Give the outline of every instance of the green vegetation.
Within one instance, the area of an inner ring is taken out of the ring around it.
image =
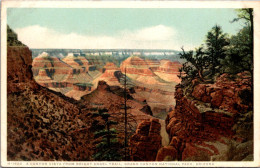
[[[93,155],[93,159],[95,160],[110,161],[120,161],[121,159],[120,150],[121,152],[121,146],[122,146],[118,140],[117,135],[118,135],[116,129],[112,128],[113,125],[117,125],[118,124],[116,121],[110,120],[111,118],[110,114],[109,114],[107,109],[99,109],[98,111],[93,113],[92,115],[95,119],[93,122],[92,127],[95,131],[94,136],[95,140],[94,145],[95,143],[95,154]]]
[[[193,79],[198,78],[200,81],[205,82],[205,81],[210,82],[214,82],[215,77],[218,76],[221,71],[221,67],[225,66],[226,68],[227,64],[223,64],[221,65],[222,60],[225,60],[226,54],[228,50],[229,40],[227,37],[227,34],[224,34],[221,27],[217,25],[215,25],[208,33],[206,37],[206,41],[205,48],[203,45],[195,50],[195,52],[193,51],[185,52],[183,48],[182,47],[183,52],[179,55],[183,58],[187,60],[187,61],[180,70],[180,72],[184,72],[186,74],[183,76],[181,76],[182,80],[186,82],[186,83],[190,83]]]
[[[17,35],[7,24],[7,45],[10,46],[26,46],[20,42],[17,37]]]
[[[223,33],[222,28],[219,26],[217,25],[213,27],[211,31],[208,32],[206,39],[206,46],[205,53],[208,57],[210,61],[211,76],[215,76],[215,72],[220,72],[220,67],[218,66],[220,62],[221,59],[225,59],[225,52],[227,51],[226,47],[228,44],[228,42],[227,35]]]
[[[244,27],[235,35],[229,36],[225,33],[223,33],[221,26],[215,25],[207,34],[205,43],[194,51],[190,51],[186,52],[182,47],[182,53],[180,53],[180,57],[188,60],[183,65],[183,67],[179,70],[180,74],[179,76],[182,80],[182,86],[189,86],[192,80],[197,79],[203,83],[214,83],[217,77],[221,74],[226,73],[234,75],[240,72],[247,71],[253,76],[253,22],[253,18],[252,9],[238,9],[238,18],[233,19],[233,22],[244,18],[245,23]]]
[[[183,67],[179,69],[180,74],[178,75],[182,80],[181,85],[185,95],[190,96],[194,86],[199,83],[214,83],[221,74],[227,73],[230,80],[235,80],[239,77],[237,74],[242,72],[247,77],[251,79],[251,84],[249,89],[244,89],[238,92],[238,94],[242,102],[241,103],[249,107],[246,111],[241,109],[234,117],[235,120],[232,129],[234,132],[237,139],[243,142],[236,144],[236,139],[230,140],[225,158],[221,160],[229,160],[236,161],[244,159],[245,160],[252,160],[253,156],[253,121],[253,50],[254,52],[253,43],[254,45],[253,36],[253,9],[247,9],[237,9],[238,17],[233,20],[232,22],[243,20],[245,24],[241,30],[239,30],[237,34],[231,36],[223,32],[221,26],[216,25],[207,33],[205,43],[193,51],[185,51],[182,47],[182,53],[180,53],[180,57],[186,59],[186,61],[183,65]],[[207,155],[201,152],[198,156],[185,159],[187,160],[197,161],[202,160],[208,160]]]

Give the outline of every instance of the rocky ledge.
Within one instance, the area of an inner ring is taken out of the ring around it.
[[[137,161],[154,161],[158,150],[161,146],[161,140],[162,138],[160,134],[161,126],[158,119],[152,119],[145,121],[141,122],[138,126],[135,134],[131,137],[130,142],[131,153],[132,160]]]
[[[169,135],[170,140],[170,144],[160,149],[158,152],[156,160],[160,161],[163,160],[227,160],[252,160],[253,156],[252,123],[252,95],[250,97],[252,83],[248,73],[244,72],[245,73],[240,73],[234,78],[226,74],[221,75],[214,84],[199,84],[194,79],[191,94],[184,94],[183,89],[180,85],[177,85],[175,94],[176,104],[175,109],[168,114],[166,121],[166,129]],[[243,129],[247,129],[247,133],[242,134]],[[242,121],[244,125],[241,129],[241,121]],[[248,128],[244,128],[246,124]]]

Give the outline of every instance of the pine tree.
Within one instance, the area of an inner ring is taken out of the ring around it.
[[[224,34],[221,27],[217,25],[215,25],[208,33],[206,37],[206,52],[211,62],[211,73],[212,77],[214,76],[216,72],[218,72],[220,67],[218,66],[220,62],[220,58],[221,59],[225,58],[226,46],[228,45],[227,36],[228,35]]]
[[[244,20],[245,22],[245,26],[237,35],[237,41],[235,38],[233,42],[235,42],[239,45],[241,45],[237,47],[241,47],[242,45],[242,50],[239,52],[243,53],[243,58],[244,58],[248,60],[250,65],[251,65],[249,69],[250,69],[249,72],[251,73],[252,81],[253,84],[253,65],[254,59],[253,55],[254,51],[254,16],[253,9],[251,8],[243,8],[241,9],[237,9],[238,15],[239,16],[232,21],[233,22],[235,22],[240,20]],[[241,42],[242,40],[243,42],[243,43]],[[241,54],[240,55],[241,57]]]
[[[237,9],[238,15],[238,17],[232,20],[234,21],[231,22],[235,22],[240,20],[244,20],[247,28],[247,26],[248,26],[250,30],[251,31],[249,31],[252,50],[252,56],[253,54],[254,38],[253,39],[254,30],[254,26],[253,13],[253,9],[251,8],[243,8],[241,9]]]
[[[99,109],[98,112],[93,112],[92,117],[96,118],[93,123],[92,127],[96,130],[94,134],[94,138],[96,139],[95,144],[95,153],[93,156],[94,160],[111,161],[117,161],[121,160],[120,149],[121,149],[121,145],[117,137],[117,133],[116,129],[112,128],[113,125],[117,125],[118,124],[116,121],[110,120],[110,114],[109,114],[107,109]],[[99,116],[99,121],[98,119]]]
[[[135,92],[134,89],[134,85],[128,77],[127,78],[126,72],[126,68],[124,68],[124,73],[121,73],[120,76],[119,81],[123,87],[122,93],[123,95],[124,100],[120,107],[123,112],[123,114],[120,110],[120,113],[118,115],[119,118],[121,118],[124,124],[124,128],[122,133],[124,134],[124,159],[125,161],[130,160],[131,150],[130,152],[129,145],[129,139],[135,132],[135,125],[137,125],[137,123],[134,116],[129,112],[132,109],[130,108],[135,108],[128,105],[128,101],[132,99],[131,95],[130,94]]]
[[[182,53],[179,54],[181,58],[187,60],[179,70],[180,74],[179,76],[183,79],[181,80],[187,83],[190,83],[192,79],[199,78],[202,82],[205,81],[204,76],[203,74],[206,69],[207,71],[208,65],[209,67],[208,57],[203,50],[203,47],[199,47],[198,49],[195,49],[195,52],[191,50],[192,51],[185,52],[185,51],[182,47]],[[180,73],[184,72],[184,74],[183,75]]]
[[[233,35],[230,39],[230,44],[227,50],[226,54],[226,58],[222,60],[223,70],[223,72],[235,74],[243,71],[247,71],[251,73],[252,76],[253,74],[253,58],[251,45],[250,34],[250,30],[249,26],[247,26],[242,29],[235,35]]]

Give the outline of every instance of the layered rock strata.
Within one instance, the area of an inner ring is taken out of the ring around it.
[[[33,59],[32,68],[35,77],[36,76],[38,75],[40,70],[43,69],[45,69],[48,76],[54,78],[53,75],[66,75],[71,68],[69,65],[63,62],[58,58],[49,56],[49,54],[45,52],[44,52],[38,56],[37,57]]]
[[[75,72],[77,73],[88,72],[89,68],[89,63],[87,59],[85,57],[81,56],[76,56],[72,53],[71,52],[70,54],[61,60],[64,62],[72,67],[73,67],[74,71]]]
[[[169,82],[173,82],[180,83],[181,81],[179,77],[178,78],[179,72],[179,68],[183,67],[182,66],[178,61],[172,62],[169,60],[162,60],[160,61],[160,65],[154,72],[154,73],[164,80]]]

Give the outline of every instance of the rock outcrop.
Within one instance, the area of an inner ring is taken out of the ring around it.
[[[123,111],[122,106],[124,106],[124,91],[121,87],[117,86],[111,86],[106,83],[108,82],[103,81],[99,81],[97,85],[97,89],[92,92],[89,94],[81,97],[80,102],[86,106],[90,107],[91,108],[100,108],[104,107],[108,109],[110,114],[113,116],[114,115],[118,118],[120,118],[120,123],[124,123],[124,115]],[[153,117],[149,115],[142,111],[141,110],[143,107],[147,105],[146,103],[142,103],[137,101],[128,94],[127,93],[128,102],[127,100],[127,105],[129,109],[128,112],[132,119],[128,121],[136,128],[136,124],[141,122],[142,120],[151,118]],[[124,126],[122,125],[118,124],[120,125],[118,126]]]
[[[240,73],[236,79],[231,80],[229,76],[226,74],[221,75],[214,84],[198,84],[194,86],[191,96],[185,95],[180,85],[176,86],[175,98],[176,100],[176,106],[174,110],[168,114],[166,121],[166,129],[170,138],[170,145],[160,149],[157,156],[157,160],[163,160],[168,157],[174,160],[242,160],[249,156],[251,156],[253,147],[249,138],[239,135],[234,128],[238,121],[238,116],[247,113],[252,109],[252,104],[248,103],[252,101],[252,96],[250,100],[251,84],[250,76],[246,73]],[[235,151],[238,146],[245,143],[245,149],[250,149],[243,153],[243,156],[237,157]],[[231,150],[232,144],[234,149]],[[247,98],[243,97],[247,94]],[[245,123],[251,121],[244,121]],[[231,154],[233,157],[229,157]]]
[[[175,61],[173,62],[169,60],[161,60],[160,62],[160,66],[158,67],[158,71],[167,72],[165,73],[173,74],[177,74],[179,72],[179,68],[183,66],[179,63],[181,62]]]
[[[50,87],[53,82],[52,78],[49,76],[48,75],[46,71],[46,69],[40,69],[38,74],[35,78],[35,79],[39,85],[46,87]]]
[[[149,119],[151,120],[144,121],[139,124],[137,128],[136,132],[130,139],[130,148],[132,152],[131,155],[131,159],[134,161],[154,161],[156,158],[157,152],[161,146],[161,142],[162,138],[160,134],[161,126],[158,119]]]
[[[95,88],[92,87],[94,86],[90,83],[74,83],[73,85],[73,89],[69,91],[66,93],[64,94],[68,97],[72,98],[76,100],[80,100],[82,96],[83,96],[92,92]]]
[[[31,67],[32,58],[30,57],[31,53],[31,52],[28,47],[24,46],[16,46],[18,47],[12,46],[8,46],[7,49],[7,92],[10,93],[23,91],[27,86],[28,85],[32,88],[36,89],[39,87],[33,79],[33,75],[31,69],[32,65]]]
[[[155,76],[153,72],[150,70],[148,64],[145,62],[146,61],[137,56],[132,56],[128,58],[123,62],[122,63],[120,67],[122,72],[125,72],[125,70],[127,74],[133,74],[145,76]]]
[[[77,92],[77,88],[74,87],[74,84],[79,83],[88,83],[92,82],[93,78],[89,73],[89,65],[87,60],[84,56],[70,54],[62,60],[58,59],[60,58],[50,56],[47,52],[43,52],[33,60],[32,67],[34,77],[37,83],[52,90],[59,92],[70,97],[74,98],[72,95]],[[80,93],[75,97],[78,99],[89,92],[85,93]]]
[[[68,74],[68,72],[72,67],[67,64],[63,62],[58,58],[50,56],[48,53],[44,52],[38,56],[37,57],[33,59],[32,68],[35,77],[36,76],[38,75],[40,70],[43,69],[45,69],[48,74],[48,76],[54,79],[54,75],[64,75]]]
[[[95,85],[100,81],[105,81],[108,85],[113,86],[120,86],[121,84],[119,82],[119,77],[115,75],[118,73],[120,73],[120,68],[116,67],[115,63],[109,62],[107,63],[106,64],[103,69],[104,71],[104,73],[93,81],[94,85]]]
[[[181,81],[181,79],[177,76],[179,73],[179,68],[183,67],[182,66],[178,61],[173,62],[169,60],[162,60],[160,61],[160,65],[154,72],[154,73],[164,80],[169,82],[173,82],[180,83]]]
[[[34,81],[31,68],[32,66],[32,56],[29,48],[23,45],[24,46],[7,46],[7,87],[8,91],[7,98],[7,161],[34,161],[75,160],[89,160],[91,153],[91,144],[85,143],[91,139],[91,134],[88,130],[91,121],[86,115],[87,112],[79,109],[75,101],[64,96],[63,95],[40,86]],[[40,74],[46,77],[46,71],[44,71]],[[14,44],[19,44],[16,41]]]
[[[121,63],[120,68],[122,73],[126,73],[128,77],[142,83],[149,84],[163,84],[164,81],[159,77],[153,72],[145,60],[137,56],[133,56],[129,57],[124,61]]]
[[[244,103],[242,98],[239,96],[244,93],[249,93],[251,90],[251,79],[249,75],[250,74],[243,72],[245,73],[241,73],[237,74],[237,77],[235,81],[231,81],[229,78],[228,74],[224,74],[219,77],[215,84],[199,84],[195,86],[192,95],[195,99],[199,100],[205,103],[210,103],[213,108],[218,108],[229,112],[234,114],[243,111],[247,111],[250,106],[252,106],[252,102],[251,104]],[[248,103],[251,101],[247,99]],[[248,95],[249,94],[245,94],[244,96]]]
[[[61,60],[64,62],[72,67],[73,67],[74,70],[72,70],[76,73],[88,72],[89,68],[89,64],[88,60],[84,57],[79,55],[76,55],[72,53],[69,53],[68,56],[67,56]]]

